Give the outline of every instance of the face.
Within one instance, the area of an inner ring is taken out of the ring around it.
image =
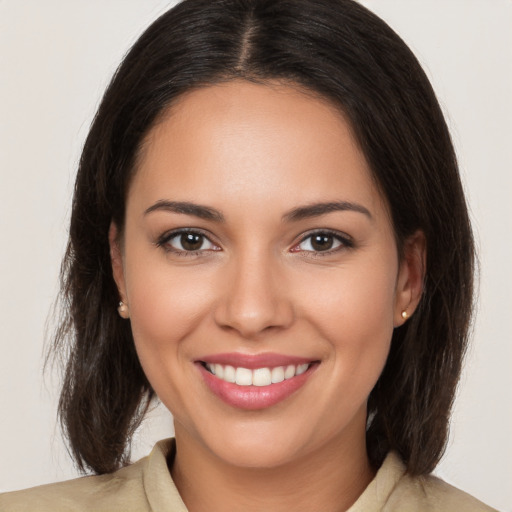
[[[111,230],[113,269],[122,299],[127,303],[136,347],[143,369],[158,396],[174,415],[177,440],[236,466],[267,467],[278,466],[335,446],[364,445],[367,399],[386,362],[393,328],[403,322],[401,311],[415,309],[418,281],[412,256],[400,263],[386,203],[375,186],[367,164],[343,116],[331,104],[291,87],[276,84],[258,85],[237,81],[196,90],[182,97],[148,135],[140,163],[128,193],[125,229],[118,246],[115,225]]]

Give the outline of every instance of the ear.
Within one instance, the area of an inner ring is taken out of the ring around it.
[[[426,263],[426,240],[423,231],[418,231],[404,241],[403,254],[399,270],[395,295],[394,326],[397,327],[404,324],[409,317],[413,314],[421,298],[423,292]]]
[[[119,231],[117,226],[112,220],[109,230],[109,238],[110,254],[113,276],[119,292],[120,300],[126,303],[127,302],[123,260],[120,237],[119,236]]]

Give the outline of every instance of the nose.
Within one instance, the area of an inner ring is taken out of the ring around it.
[[[254,254],[237,257],[229,264],[229,268],[224,276],[223,292],[215,310],[215,321],[222,328],[237,331],[244,339],[254,339],[264,332],[274,329],[283,329],[289,327],[294,319],[294,312],[282,271],[277,264],[263,254],[258,255]]]

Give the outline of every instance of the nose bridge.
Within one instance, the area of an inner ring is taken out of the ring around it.
[[[239,253],[233,257],[229,264],[230,268],[227,277],[226,287],[221,304],[219,304],[216,313],[217,324],[234,329],[247,338],[253,337],[270,327],[287,327],[293,318],[292,306],[283,284],[282,275],[278,259],[267,251],[262,248],[256,250],[252,248]]]

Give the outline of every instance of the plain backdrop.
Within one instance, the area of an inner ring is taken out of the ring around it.
[[[99,99],[118,62],[145,27],[174,2],[153,0],[0,0],[0,490],[12,490],[76,476],[61,438],[55,415],[59,377],[57,372],[42,373],[46,321],[57,292],[58,271],[65,243],[74,176],[81,147]],[[473,346],[468,356],[454,413],[448,450],[437,471],[443,478],[503,511],[512,511],[512,183],[512,2],[508,0],[363,0],[365,4],[382,17],[406,40],[423,64],[434,85],[452,131],[469,200],[481,260],[480,297]],[[135,437],[134,459],[146,454],[157,439],[172,435],[172,418],[163,408],[157,408]]]

